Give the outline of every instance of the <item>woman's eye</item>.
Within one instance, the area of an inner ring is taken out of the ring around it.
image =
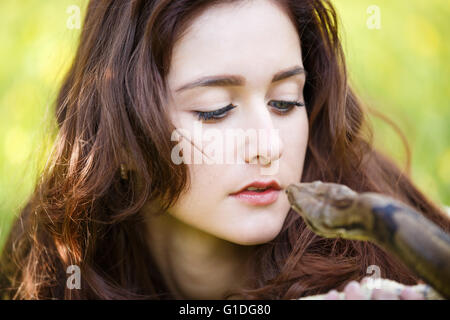
[[[225,117],[228,111],[238,106],[231,104],[227,106],[214,111],[206,112],[194,111],[198,116],[199,121],[200,120],[205,120],[205,121],[213,119],[214,120],[219,119]]]
[[[207,112],[195,111],[194,112],[198,117],[199,120],[207,121],[210,120],[218,120],[225,117],[229,110],[236,108],[238,106],[231,104],[227,106],[216,110]],[[295,106],[301,107],[306,105],[299,101],[291,101],[275,100],[269,101],[269,105],[273,107],[280,113],[287,113]]]
[[[305,104],[299,101],[289,101],[277,100],[273,100],[269,102],[269,106],[270,105],[276,109],[279,113],[286,113],[290,111],[294,106],[301,107],[305,106]]]

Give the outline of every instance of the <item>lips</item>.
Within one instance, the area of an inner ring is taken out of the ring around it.
[[[236,192],[231,194],[231,195],[235,195],[245,191],[249,192],[248,188],[268,189],[270,189],[268,188],[275,190],[281,190],[281,188],[277,181],[273,180],[269,181],[265,181],[267,182],[261,181],[255,181],[243,187],[243,188]],[[253,192],[257,192],[259,191],[255,191]]]
[[[275,202],[278,198],[281,189],[279,185],[276,181],[272,180],[273,181],[266,182],[256,181],[243,187],[240,191],[230,194],[232,197],[249,204],[254,205],[267,205]],[[248,188],[256,188],[265,189],[260,191],[252,190],[248,190]]]

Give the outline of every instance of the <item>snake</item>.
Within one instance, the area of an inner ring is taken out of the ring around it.
[[[303,219],[306,225],[317,235],[327,238],[342,238],[351,240],[368,241],[380,247],[401,261],[412,272],[426,284],[414,286],[417,291],[436,299],[450,299],[450,235],[415,209],[399,200],[377,192],[357,192],[343,184],[318,181],[309,182],[293,183],[287,186],[285,191],[291,206]],[[397,290],[403,286],[393,281],[386,281],[389,285]]]

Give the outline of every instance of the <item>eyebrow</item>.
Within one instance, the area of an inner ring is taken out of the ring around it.
[[[178,92],[198,87],[206,87],[229,86],[241,86],[245,85],[246,80],[243,76],[237,75],[219,75],[215,76],[208,76],[202,77],[192,82],[186,84],[175,90]],[[300,74],[306,74],[306,71],[303,67],[297,66],[288,69],[277,72],[273,77],[271,83],[282,80]]]

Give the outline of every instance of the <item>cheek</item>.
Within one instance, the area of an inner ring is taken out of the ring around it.
[[[180,218],[191,219],[205,219],[204,216],[205,212],[209,212],[209,215],[213,214],[214,210],[217,206],[219,201],[223,199],[224,190],[223,189],[224,181],[223,170],[218,169],[216,165],[200,164],[186,164],[191,183],[187,192],[182,194],[175,205],[171,210],[172,214]]]
[[[186,164],[191,182],[190,189],[185,193],[181,195],[174,207],[169,210],[171,214],[190,226],[235,243],[246,244],[255,244],[267,242],[275,237],[280,231],[290,207],[287,197],[283,194],[277,203],[270,207],[264,208],[255,208],[247,206],[228,198],[228,194],[241,184],[241,179],[253,169],[239,165],[214,165],[203,163],[201,164]],[[305,111],[297,114],[289,119],[284,119],[278,126],[284,146],[283,155],[278,174],[278,178],[284,183],[300,181],[308,137],[308,120]],[[235,152],[226,143],[224,152]]]
[[[299,171],[298,167],[302,168],[306,152],[309,135],[309,126],[306,112],[303,108],[303,111],[288,121],[290,123],[286,123],[280,127],[284,147],[283,154],[284,162],[286,166],[286,170],[292,173]]]
[[[286,127],[290,128],[286,130],[291,132],[295,132],[295,134],[291,134],[289,138],[290,138],[295,145],[303,147],[305,150],[308,139],[309,131],[309,126],[307,114],[304,106],[300,111],[297,118]]]

